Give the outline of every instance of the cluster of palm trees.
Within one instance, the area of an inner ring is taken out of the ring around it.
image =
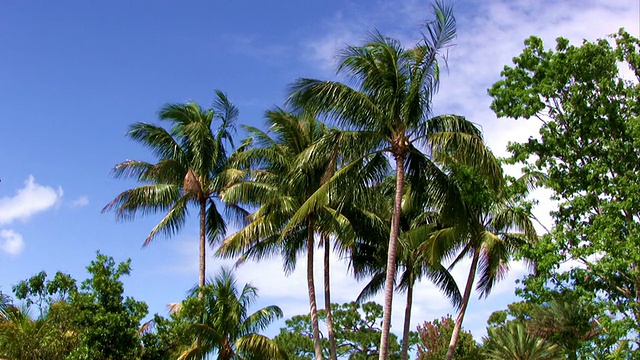
[[[212,247],[219,241],[218,255],[257,260],[279,253],[288,272],[294,269],[298,254],[307,254],[307,281],[316,360],[322,358],[313,267],[314,251],[321,244],[324,248],[324,291],[332,359],[336,358],[331,324],[329,255],[332,248],[348,259],[356,277],[372,279],[361,295],[362,300],[384,288],[384,310],[379,358],[386,359],[393,295],[396,289],[407,290],[403,356],[406,360],[413,287],[423,276],[432,280],[448,295],[459,311],[447,358],[451,359],[474,283],[482,295],[488,295],[495,283],[503,277],[515,248],[536,238],[525,206],[519,205],[532,179],[505,179],[498,161],[482,141],[481,132],[473,123],[458,115],[432,116],[432,97],[437,91],[443,58],[455,37],[455,21],[451,7],[436,1],[433,20],[425,23],[421,41],[407,50],[397,40],[373,31],[365,45],[348,47],[340,53],[339,72],[348,77],[351,84],[302,78],[292,83],[286,109],[267,110],[268,131],[246,126],[249,136],[234,150],[232,136],[238,111],[220,91],[211,109],[201,109],[196,103],[168,105],[160,111],[160,119],[171,121],[171,129],[144,123],[133,124],[128,136],[150,148],[159,160],[156,164],[130,160],[115,166],[115,177],[132,177],[146,184],[119,194],[104,210],[114,210],[119,219],[130,219],[139,214],[161,211],[167,214],[151,232],[144,245],[159,235],[171,236],[184,225],[190,203],[198,207],[200,219],[200,288],[204,287],[206,242]],[[468,279],[461,294],[449,270],[467,256],[472,258]],[[228,236],[222,211],[244,224],[241,230]],[[334,127],[321,123],[320,118],[332,123]]]

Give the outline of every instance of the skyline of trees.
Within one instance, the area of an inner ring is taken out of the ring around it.
[[[202,358],[213,352],[221,359],[231,359],[246,350],[246,357],[286,356],[270,339],[259,336],[240,341],[253,328],[260,330],[283,313],[277,306],[260,310],[263,317],[247,316],[246,309],[254,300],[255,288],[245,286],[237,298],[231,274],[224,271],[211,288],[206,286],[205,248],[220,243],[219,254],[245,261],[280,254],[286,271],[292,271],[300,254],[306,254],[310,333],[314,359],[338,359],[343,317],[332,320],[328,255],[332,249],[347,257],[356,277],[374,276],[366,295],[384,287],[385,293],[377,351],[380,360],[407,357],[413,284],[423,276],[439,283],[461,308],[450,331],[447,359],[453,359],[474,283],[481,297],[487,296],[515,259],[528,261],[534,269],[517,292],[525,300],[520,309],[505,313],[502,321],[491,320],[481,353],[488,358],[508,358],[513,355],[546,358],[590,356],[630,357],[638,350],[639,276],[637,186],[640,106],[640,41],[621,30],[613,37],[615,45],[606,41],[573,46],[558,38],[556,51],[545,51],[540,38],[528,38],[522,55],[514,59],[515,68],[505,67],[501,79],[490,91],[497,115],[542,119],[541,138],[509,146],[513,158],[499,161],[484,145],[480,130],[464,117],[453,115],[434,116],[429,108],[439,79],[438,55],[455,37],[455,20],[450,8],[438,2],[423,42],[405,50],[398,41],[375,32],[363,46],[350,46],[342,53],[340,70],[351,76],[353,85],[302,78],[291,85],[287,109],[267,111],[268,131],[248,127],[250,136],[234,148],[234,123],[239,111],[219,90],[212,109],[204,110],[194,103],[165,105],[158,116],[173,123],[170,129],[147,123],[133,124],[128,136],[150,148],[158,163],[130,160],[115,166],[115,177],[134,178],[145,185],[122,192],[103,211],[115,210],[118,220],[159,211],[167,214],[144,241],[145,246],[158,235],[173,236],[184,225],[189,205],[199,209],[199,284],[181,308],[194,310],[189,317],[155,318],[156,330],[148,330],[141,322],[147,311],[145,303],[125,298],[120,276],[130,274],[130,262],[118,264],[100,253],[87,269],[92,276],[77,287],[73,279],[62,274],[48,281],[44,272],[14,286],[13,291],[25,305],[22,309],[0,292],[0,357],[58,358],[68,351],[73,359],[130,357],[144,359],[146,343],[157,358],[170,358],[181,348],[182,358]],[[548,186],[560,201],[553,230],[539,238],[535,232],[530,211],[535,201],[527,196],[535,186]],[[389,353],[391,307],[394,291],[408,290],[401,348]],[[315,292],[313,254],[320,245],[325,247],[325,310],[319,312]],[[467,257],[472,258],[467,280],[456,289],[449,271]],[[522,178],[504,176],[503,162],[524,164]],[[639,80],[635,83],[620,78],[618,65],[625,62]],[[243,220],[246,227],[225,238],[226,221]],[[321,313],[328,323],[328,355],[320,331],[319,320]],[[569,260],[583,264],[561,272],[559,265]],[[27,307],[37,305],[40,316],[32,317]],[[581,304],[582,312],[572,312],[568,304]],[[25,343],[33,348],[10,346]],[[229,210],[226,218],[218,208]],[[189,338],[191,350],[184,348]]]

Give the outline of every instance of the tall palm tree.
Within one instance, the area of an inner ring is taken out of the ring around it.
[[[114,210],[118,220],[132,220],[139,214],[166,212],[165,216],[152,230],[144,242],[144,248],[159,235],[172,236],[185,225],[190,203],[196,205],[199,212],[199,285],[203,287],[205,279],[206,242],[213,246],[216,241],[224,237],[226,230],[226,224],[218,208],[218,197],[222,189],[229,183],[232,176],[227,168],[228,157],[226,146],[233,146],[232,136],[238,111],[223,92],[216,91],[216,98],[211,109],[202,109],[197,103],[179,104],[167,104],[159,111],[159,118],[170,122],[172,126],[169,130],[157,125],[146,123],[136,123],[131,126],[127,136],[149,148],[158,159],[157,164],[135,160],[128,160],[114,166],[113,175],[117,178],[133,178],[145,185],[124,191],[103,208],[103,212]],[[242,210],[227,204],[227,210],[241,218]]]
[[[307,279],[315,354],[317,360],[322,358],[313,272],[314,264],[315,234],[320,233],[326,248],[329,244],[328,237],[344,219],[332,206],[336,203],[345,203],[335,198],[346,195],[337,195],[335,191],[327,190],[327,179],[335,176],[342,177],[345,173],[344,168],[336,172],[338,160],[343,156],[336,145],[345,142],[357,148],[358,144],[340,131],[329,130],[324,124],[309,116],[300,116],[279,109],[267,112],[269,134],[256,128],[246,127],[251,135],[234,156],[234,161],[242,167],[249,167],[251,174],[246,180],[229,187],[223,194],[225,201],[247,204],[258,208],[249,217],[249,224],[225,240],[219,252],[226,256],[241,255],[243,260],[249,258],[259,259],[280,252],[287,272],[294,270],[298,252],[307,252]],[[386,163],[382,156],[370,159],[365,167],[350,167],[357,170],[360,178],[375,176],[375,169]]]
[[[438,214],[432,211],[421,201],[423,197],[413,191],[416,187],[409,184],[405,188],[405,194],[403,198],[398,245],[397,267],[400,271],[396,289],[406,291],[406,302],[404,319],[402,349],[401,356],[403,360],[408,358],[409,335],[414,285],[424,277],[430,279],[450,299],[454,306],[459,307],[461,300],[461,295],[455,281],[445,266],[437,259],[425,252],[431,248],[427,242],[435,240],[433,236],[441,225],[438,222]],[[354,249],[353,253],[360,252],[352,258],[356,275],[360,278],[367,274],[372,280],[367,284],[356,301],[361,302],[383,289],[385,278],[385,273],[383,252],[386,246],[380,246],[382,239],[376,239],[370,235],[380,233],[371,229],[363,230],[371,241],[366,246],[374,247],[373,258],[364,258],[372,255],[372,251],[362,251],[362,244]],[[378,194],[377,200],[392,198],[393,189],[389,190],[388,184],[383,184],[384,194]],[[389,222],[388,214],[385,221]]]
[[[455,348],[477,273],[480,273],[477,288],[481,296],[488,296],[494,285],[506,275],[510,261],[517,248],[528,242],[536,241],[537,236],[531,220],[530,207],[525,200],[527,194],[537,180],[537,174],[530,174],[518,179],[507,178],[504,182],[491,174],[484,174],[476,168],[463,163],[458,159],[445,155],[439,161],[444,164],[444,170],[432,184],[439,183],[440,192],[433,187],[427,192],[436,197],[440,196],[441,218],[451,225],[438,231],[429,251],[435,257],[455,257],[450,267],[454,267],[460,260],[471,256],[471,263],[463,294],[461,306],[458,313],[447,354],[447,360],[452,359]]]
[[[319,341],[320,337],[319,333],[315,285],[313,276],[315,243],[314,238],[317,220],[317,216],[313,213],[291,231],[282,232],[293,213],[320,185],[320,181],[326,169],[295,160],[304,156],[311,145],[327,133],[326,127],[312,117],[300,118],[281,109],[277,109],[266,113],[271,135],[253,127],[246,127],[251,135],[234,156],[237,163],[249,167],[252,175],[246,180],[233,185],[224,194],[225,201],[245,203],[251,206],[258,206],[257,210],[249,216],[249,223],[242,229],[225,240],[220,250],[223,255],[230,256],[242,255],[242,259],[253,258],[258,260],[280,250],[286,273],[294,270],[298,252],[307,252],[307,283],[316,359],[322,358]]]
[[[249,314],[249,308],[257,300],[257,288],[249,284],[244,285],[241,289],[237,287],[236,280],[232,272],[223,268],[211,282],[204,287],[194,288],[189,299],[183,303],[178,312],[178,317],[191,322],[186,331],[186,335],[191,341],[178,357],[179,360],[202,359],[215,352],[218,360],[247,359],[287,359],[286,353],[280,349],[274,341],[258,333],[275,320],[282,317],[282,310],[276,306],[268,306]],[[196,297],[195,293],[203,293],[202,297]]]
[[[290,103],[300,106],[311,112],[325,115],[350,129],[358,130],[369,136],[372,145],[369,153],[384,152],[390,153],[395,163],[396,181],[392,221],[390,229],[386,273],[385,297],[380,359],[386,359],[396,261],[396,247],[399,231],[401,204],[405,179],[405,167],[410,153],[418,144],[427,144],[436,147],[441,147],[451,140],[457,139],[460,144],[464,143],[466,151],[478,150],[477,154],[483,155],[483,148],[479,130],[460,116],[445,116],[431,117],[431,101],[439,81],[439,56],[451,43],[455,36],[455,21],[451,7],[437,1],[434,6],[435,20],[426,24],[427,31],[421,42],[406,51],[397,40],[384,36],[377,32],[372,33],[369,41],[364,46],[350,46],[340,54],[341,60],[339,71],[345,73],[356,86],[352,87],[339,82],[308,79],[299,79],[291,87]]]

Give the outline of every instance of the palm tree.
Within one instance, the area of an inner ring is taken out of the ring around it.
[[[396,179],[392,221],[390,230],[385,283],[385,297],[380,359],[386,359],[396,261],[396,246],[398,238],[402,196],[405,180],[405,168],[409,155],[417,144],[427,144],[433,147],[445,147],[448,141],[458,139],[457,143],[464,144],[468,154],[476,150],[482,160],[483,148],[479,130],[460,116],[447,116],[431,117],[431,101],[439,81],[439,68],[438,57],[451,43],[455,36],[455,21],[451,7],[437,1],[433,8],[437,19],[426,24],[427,31],[420,43],[408,50],[403,49],[398,41],[375,32],[371,34],[370,40],[363,46],[350,46],[340,54],[341,60],[339,71],[345,73],[356,86],[352,87],[339,82],[308,79],[299,79],[291,87],[290,103],[301,106],[312,113],[325,115],[350,129],[358,130],[367,135],[373,145],[370,153],[389,152],[395,161]]]
[[[444,165],[444,170],[432,184],[437,184],[439,191],[433,186],[427,193],[440,198],[441,210],[441,218],[451,225],[438,231],[428,253],[440,258],[452,256],[457,256],[449,267],[453,267],[466,256],[471,256],[471,264],[463,294],[461,306],[458,313],[447,354],[447,360],[452,358],[478,270],[479,280],[477,286],[481,296],[488,296],[496,282],[502,279],[508,271],[508,264],[517,248],[528,242],[536,241],[537,237],[531,220],[530,205],[525,202],[526,195],[538,179],[537,174],[529,174],[519,179],[508,178],[504,182],[491,174],[484,174],[476,168],[445,154],[439,159]]]
[[[241,260],[252,258],[259,260],[280,251],[283,260],[285,272],[294,270],[298,252],[307,252],[307,279],[314,343],[315,356],[318,360],[322,358],[313,272],[315,234],[320,232],[325,248],[329,246],[329,234],[334,233],[339,225],[343,227],[345,220],[332,206],[344,202],[345,195],[339,195],[328,186],[327,179],[334,177],[341,178],[357,169],[359,179],[369,176],[375,177],[375,170],[385,164],[383,156],[372,158],[364,168],[354,166],[336,171],[339,159],[344,156],[339,149],[358,147],[357,141],[336,130],[330,130],[315,118],[298,116],[279,109],[267,112],[270,134],[256,128],[246,127],[251,135],[235,155],[233,160],[243,168],[249,167],[251,174],[246,180],[230,186],[223,194],[225,201],[256,206],[257,210],[249,216],[249,224],[225,240],[219,252],[226,256],[241,255]],[[325,289],[329,279],[325,275]]]
[[[414,186],[406,185],[403,199],[398,244],[397,266],[401,272],[396,289],[406,291],[406,300],[401,358],[407,360],[408,354],[410,325],[414,285],[422,278],[426,277],[435,283],[451,301],[455,307],[459,307],[461,300],[461,294],[453,278],[445,266],[440,261],[424,251],[429,250],[428,241],[435,241],[433,236],[441,225],[438,222],[438,214],[432,211],[421,202],[423,196],[414,192]],[[371,276],[371,281],[367,284],[356,301],[361,302],[380,291],[384,285],[385,277],[384,258],[382,252],[386,246],[380,246],[382,239],[375,239],[370,235],[380,232],[370,229],[365,229],[366,236],[371,240],[367,246],[371,246],[375,249],[373,258],[363,258],[371,255],[372,251],[362,251],[362,244],[353,250],[354,273],[359,277],[366,275]],[[383,183],[384,193],[376,196],[378,200],[382,198],[387,199],[391,198],[392,190],[388,185]],[[384,216],[388,224],[389,216]]]
[[[117,178],[134,178],[145,185],[124,191],[103,208],[103,212],[114,210],[118,220],[132,220],[136,215],[160,212],[166,212],[165,216],[152,230],[144,242],[144,248],[159,235],[172,236],[184,226],[188,212],[188,205],[193,204],[197,206],[199,211],[199,285],[203,287],[205,279],[206,242],[211,246],[225,235],[226,225],[222,215],[218,210],[217,199],[221,191],[231,180],[227,165],[228,158],[226,145],[233,146],[232,134],[238,113],[237,109],[222,92],[216,90],[216,98],[213,103],[213,107],[205,110],[195,103],[181,104],[167,104],[159,112],[159,120],[169,120],[172,125],[170,130],[148,123],[135,123],[130,128],[127,136],[149,148],[158,159],[156,164],[143,161],[129,160],[116,165],[112,174]],[[241,218],[242,210],[227,204],[227,210]]]
[[[550,342],[560,345],[567,355],[569,359],[573,360],[578,358],[578,351],[582,343],[592,339],[599,335],[602,329],[598,325],[598,321],[592,317],[588,309],[594,305],[590,304],[581,305],[577,299],[572,302],[557,300],[553,300],[543,305],[534,305],[531,309],[530,318],[526,323],[527,329],[530,333]]]
[[[316,358],[322,358],[320,346],[317,309],[313,271],[314,238],[317,220],[317,216],[312,214],[291,231],[282,231],[297,208],[318,188],[325,169],[315,167],[310,163],[295,162],[297,158],[303,157],[311,145],[328,132],[325,126],[311,117],[300,118],[281,109],[277,109],[266,113],[272,134],[275,138],[257,128],[247,127],[251,135],[234,156],[237,163],[251,167],[251,178],[233,185],[224,194],[225,201],[245,203],[259,208],[249,218],[249,224],[225,240],[219,252],[226,256],[242,255],[242,259],[253,258],[258,260],[277,251],[281,252],[286,272],[291,272],[295,267],[298,252],[307,251],[307,282]]]
[[[560,349],[557,345],[548,343],[532,334],[528,332],[525,325],[518,321],[512,321],[500,327],[488,327],[488,336],[484,338],[484,346],[487,359],[496,360],[511,360],[515,359],[528,360],[559,360],[564,358]]]
[[[203,287],[194,288],[191,293],[190,298],[185,301],[178,311],[177,316],[191,322],[186,331],[186,335],[191,341],[178,357],[179,360],[197,359],[205,359],[208,354],[217,353],[217,360],[248,359],[287,359],[286,353],[280,349],[274,341],[258,333],[275,320],[282,317],[282,310],[276,306],[269,306],[258,310],[250,314],[248,309],[257,300],[257,288],[249,284],[244,285],[243,289],[238,288],[233,273],[223,268],[212,281]],[[194,295],[202,292],[202,297]]]

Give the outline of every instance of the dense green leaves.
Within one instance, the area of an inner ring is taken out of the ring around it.
[[[6,305],[0,315],[0,357],[11,359],[99,359],[111,360],[120,359],[139,359],[143,352],[138,334],[141,319],[147,314],[147,307],[145,303],[123,296],[124,290],[120,277],[130,273],[129,261],[117,265],[113,258],[98,253],[96,259],[87,267],[90,277],[77,288],[75,280],[68,275],[57,273],[53,279],[49,280],[43,271],[13,287],[16,297],[24,302],[22,306]],[[30,307],[34,303],[39,309],[39,316],[35,319],[31,317]]]
[[[544,184],[552,190],[559,207],[553,214],[555,222],[552,231],[537,244],[524,252],[524,256],[536,261],[536,273],[526,279],[522,295],[543,304],[556,297],[575,304],[588,304],[604,330],[592,343],[605,353],[626,339],[637,341],[639,306],[640,273],[638,267],[640,260],[640,206],[637,200],[640,196],[640,138],[638,116],[640,110],[638,99],[640,93],[638,56],[640,41],[622,30],[609,40],[585,41],[579,46],[570,45],[567,39],[558,38],[555,50],[545,50],[542,41],[535,37],[529,38],[522,54],[514,58],[514,67],[505,67],[502,73],[503,78],[488,91],[494,98],[492,107],[498,115],[516,118],[538,118],[542,121],[539,135],[522,144],[510,144],[513,160],[523,162],[525,173],[540,171],[549,175]]]

